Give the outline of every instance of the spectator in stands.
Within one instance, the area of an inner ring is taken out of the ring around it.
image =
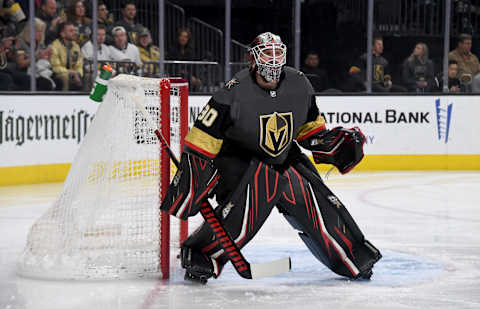
[[[57,2],[54,0],[42,0],[40,10],[37,14],[40,19],[46,24],[45,43],[47,46],[56,39],[58,34],[58,25],[66,21],[66,17],[59,17],[57,14]]]
[[[159,48],[152,44],[151,34],[147,28],[143,28],[139,33],[138,40],[138,44],[137,46],[139,50],[141,59],[144,63],[143,70],[144,76],[154,76],[158,71],[158,66],[154,64],[144,64],[147,62],[157,61],[160,59],[160,55]]]
[[[8,0],[0,1],[0,26],[3,30],[3,35],[6,37],[10,36],[14,36],[19,33],[27,21],[26,16],[23,11],[18,1]]]
[[[480,71],[480,64],[478,59],[476,55],[471,52],[472,43],[472,39],[471,35],[467,34],[462,34],[459,36],[457,48],[449,53],[449,60],[455,60],[458,64],[458,71],[457,76],[461,82],[465,87],[467,92],[471,92],[471,84],[474,79],[480,79],[480,75],[478,74]]]
[[[458,70],[458,66],[457,62],[453,60],[449,60],[448,73],[448,86],[449,92],[457,93],[459,92],[463,92],[465,91],[464,86],[459,82],[461,81],[457,78]],[[443,90],[443,75],[442,73],[438,75],[435,77],[436,87],[438,91],[442,92]]]
[[[191,31],[187,28],[180,28],[177,32],[177,43],[172,46],[168,51],[166,57],[167,60],[187,61],[194,61],[199,59],[195,53],[193,45],[191,41]],[[181,76],[189,81],[190,88],[192,91],[196,91],[200,89],[203,84],[202,80],[198,76],[195,72],[202,68],[198,65],[188,64],[176,64],[169,73],[173,76]]]
[[[352,66],[349,70],[347,76],[342,84],[340,88],[343,92],[362,92],[366,91],[365,80],[365,76],[364,72],[362,72],[360,68],[356,66]]]
[[[12,43],[6,43],[7,39],[6,41],[3,37],[0,43],[0,91],[6,91],[10,90],[13,86],[13,81],[10,75],[7,71],[8,62],[5,50],[7,46]]]
[[[35,55],[36,75],[37,89],[47,91],[55,90],[58,84],[62,84],[57,80],[56,82],[53,78],[53,73],[50,61],[53,51],[52,49],[47,47],[44,42],[45,36],[46,25],[40,18],[35,18],[34,22],[35,32],[35,39],[36,43],[35,48]],[[18,70],[27,73],[30,77],[31,73],[30,66],[31,61],[30,52],[30,27],[26,26],[18,37],[16,52],[16,62]]]
[[[71,90],[79,90],[82,88],[83,66],[83,57],[79,45],[74,41],[75,31],[75,27],[72,23],[68,21],[59,25],[60,38],[56,39],[52,44],[53,52],[51,59],[52,68],[55,73],[56,77],[62,80],[63,88],[64,91]]]
[[[126,31],[128,36],[128,41],[133,44],[138,44],[137,40],[138,38],[138,33],[145,27],[140,24],[135,23],[136,13],[136,7],[135,2],[131,1],[125,1],[122,6],[122,19],[117,22],[114,26],[119,26],[123,27]]]
[[[415,47],[412,53],[404,62],[402,72],[403,80],[409,92],[431,92],[434,86],[434,64],[428,57],[428,48],[426,44],[419,42]]]
[[[138,74],[140,68],[142,64],[139,51],[137,47],[127,41],[127,34],[125,29],[121,26],[117,26],[113,28],[112,32],[114,39],[115,45],[109,46],[110,50],[111,59],[115,61],[127,62],[120,65],[115,66],[114,69],[119,73]]]
[[[15,90],[28,90],[30,87],[30,78],[26,73],[17,71],[11,64],[15,65],[10,59],[14,58],[14,54],[15,37],[5,37],[2,35],[0,35],[0,90],[12,91]]]
[[[383,43],[383,38],[380,36],[374,36],[373,40],[372,53],[373,54],[372,61],[373,68],[372,73],[372,92],[406,92],[406,89],[403,87],[395,84],[394,85],[388,70],[388,62],[385,58],[381,56],[384,48]],[[365,52],[360,58],[360,66],[357,66],[366,72],[367,55]]]
[[[67,20],[73,23],[73,24],[78,30],[78,37],[75,41],[80,45],[78,46],[82,46],[90,39],[92,32],[92,22],[90,18],[86,17],[86,12],[85,5],[83,0],[76,0],[69,5],[67,9]]]
[[[301,70],[310,81],[315,91],[318,92],[322,91],[328,88],[327,83],[328,82],[327,78],[327,74],[325,70],[319,68],[319,58],[318,53],[314,52],[309,52],[305,58],[304,65]]]
[[[112,45],[114,41],[111,32],[114,26],[113,19],[113,18],[109,13],[108,9],[105,3],[101,1],[98,4],[98,26],[103,25],[106,31],[106,35],[105,44],[110,45]]]
[[[112,59],[110,55],[111,51],[109,47],[105,44],[106,34],[106,30],[104,24],[99,24],[97,30],[97,42],[98,46],[97,55],[97,61],[107,61]],[[92,62],[94,52],[93,48],[93,44],[92,40],[87,41],[81,49],[83,57],[88,60]]]
[[[93,40],[89,40],[89,41],[85,43],[81,49],[84,60],[84,84],[87,91],[90,90],[90,86],[93,84],[92,77],[93,67],[94,51]],[[99,62],[97,70],[101,67],[102,63],[111,60],[111,50],[108,46],[104,44],[106,37],[106,32],[105,25],[99,23],[97,30],[97,42],[98,46],[97,51],[97,59]]]
[[[176,44],[169,49],[167,53],[166,59],[171,60],[178,60],[191,61],[199,59],[195,53],[193,45],[191,42],[191,31],[187,28],[180,28],[177,32],[177,40]]]

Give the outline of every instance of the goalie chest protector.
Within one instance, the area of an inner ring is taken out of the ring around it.
[[[224,146],[236,149],[237,151],[246,150],[268,164],[282,164],[285,160],[291,147],[292,141],[296,136],[300,127],[306,122],[313,92],[311,85],[302,73],[290,67],[285,67],[279,84],[276,90],[267,90],[260,87],[253,79],[251,72],[247,69],[241,71],[222,89],[215,94],[213,98],[216,102],[230,106],[230,114],[231,124],[225,132]]]

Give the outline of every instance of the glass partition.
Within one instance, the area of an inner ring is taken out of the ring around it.
[[[226,20],[225,3],[182,0],[163,1],[101,1],[33,0],[23,1],[7,0],[0,9],[0,91],[90,91],[97,70],[93,70],[95,59],[100,63],[111,62],[121,72],[146,76],[160,76],[173,75],[189,79],[192,92],[213,92],[225,83],[226,67],[232,76],[248,66],[248,45],[259,32],[270,31],[280,35],[288,48],[287,65],[294,66],[296,57],[300,58],[299,68],[304,72],[318,93],[368,93],[368,74],[371,70],[371,92],[384,94],[459,93],[475,93],[480,91],[480,65],[476,56],[480,51],[479,35],[477,31],[480,18],[480,0],[359,0],[315,1],[311,0],[275,1],[231,0],[231,20]],[[373,4],[372,31],[368,33],[369,20],[368,7]],[[301,6],[299,28],[295,22],[297,1]],[[225,57],[225,39],[230,37],[230,57]],[[161,27],[164,31],[163,44],[159,44]],[[94,24],[98,28],[94,37]],[[373,43],[368,46],[369,36]]]

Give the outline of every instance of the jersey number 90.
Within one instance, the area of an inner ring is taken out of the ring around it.
[[[201,121],[202,124],[207,127],[210,127],[218,116],[218,112],[207,104],[200,113],[197,118],[197,121]]]

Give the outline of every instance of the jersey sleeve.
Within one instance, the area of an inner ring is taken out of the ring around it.
[[[307,113],[307,119],[305,123],[300,127],[296,137],[296,141],[303,141],[317,133],[326,129],[326,125],[325,120],[320,114],[317,106],[315,97],[312,93],[310,105]]]
[[[223,143],[224,133],[231,123],[230,116],[230,105],[219,102],[216,100],[216,96],[213,96],[208,102],[198,116],[192,128],[189,132],[185,139],[185,144],[187,151],[194,152],[210,159],[213,159],[219,153]]]

